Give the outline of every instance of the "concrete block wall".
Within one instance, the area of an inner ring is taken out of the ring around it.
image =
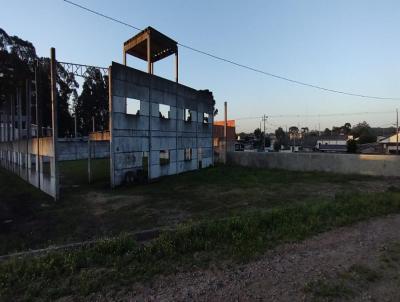
[[[400,177],[400,156],[390,155],[375,155],[353,154],[312,153],[279,153],[237,152],[228,152],[227,157],[228,163],[242,166],[251,167],[273,169],[280,169],[296,171],[316,171],[329,172],[343,174],[356,174],[376,176]]]
[[[0,166],[1,166],[20,176],[21,178],[30,183],[51,196],[56,197],[56,181],[55,168],[54,149],[52,139],[51,137],[46,137],[42,138],[34,138],[26,140],[15,140],[3,142],[0,142]]]
[[[79,160],[88,158],[88,153],[89,147],[87,138],[81,138],[83,139],[76,138],[78,139],[59,139],[58,144],[58,160],[60,161]],[[91,154],[91,158],[108,158],[110,154],[110,148],[109,141],[90,141]]]
[[[126,173],[140,169],[147,169],[149,179],[154,179],[166,175],[170,175],[213,165],[212,138],[212,129],[214,105],[214,100],[211,93],[203,91],[198,91],[189,87],[113,62],[111,67],[110,86],[110,146],[111,182],[112,186],[117,186],[123,183]],[[127,98],[140,101],[140,114],[127,114]],[[169,106],[169,112],[165,119],[160,116],[160,104]],[[169,163],[160,162],[160,151],[167,151],[169,155]],[[190,122],[184,120],[185,108],[192,111],[192,117]],[[185,160],[185,149],[191,149],[192,159]],[[209,115],[208,123],[203,123],[204,112]],[[148,167],[143,167],[143,157],[147,157]]]

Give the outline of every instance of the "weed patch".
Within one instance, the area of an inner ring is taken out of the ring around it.
[[[323,201],[261,211],[223,219],[208,220],[200,223],[181,225],[175,232],[165,232],[158,238],[148,244],[140,246],[129,236],[123,235],[115,239],[105,240],[93,246],[71,251],[53,252],[43,256],[9,260],[0,264],[0,297],[6,300],[11,298],[23,300],[22,293],[32,296],[51,299],[65,295],[86,295],[93,292],[106,291],[114,286],[122,286],[126,283],[153,278],[157,274],[173,273],[179,270],[190,270],[193,265],[205,266],[214,261],[246,261],[281,243],[298,241],[313,235],[333,228],[350,224],[367,218],[400,212],[400,193],[387,192],[377,194],[341,195],[333,202]],[[355,266],[349,273],[362,276],[368,283],[376,277],[372,272]],[[329,293],[337,291],[347,294],[346,290],[333,289],[326,286],[322,292]],[[341,287],[341,283],[334,285]]]

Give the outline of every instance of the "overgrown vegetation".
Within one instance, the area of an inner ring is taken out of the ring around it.
[[[54,203],[51,198],[30,186],[11,173],[0,168],[0,215],[2,226],[0,230],[0,255],[28,249],[43,248],[50,245],[84,241],[102,237],[116,236],[122,232],[135,232],[153,228],[174,226],[179,223],[196,222],[205,219],[214,219],[240,215],[250,211],[258,211],[302,203],[334,202],[336,194],[356,194],[360,192],[384,192],[389,186],[395,191],[400,185],[400,179],[386,179],[355,175],[342,175],[326,173],[255,169],[230,166],[220,166],[168,177],[150,185],[138,185],[110,190],[108,185],[109,177],[108,173],[109,165],[108,160],[93,160],[94,184],[87,185],[87,161],[80,161],[63,162],[60,168],[62,187],[62,199]]]
[[[92,118],[94,118],[94,126],[96,131],[108,130],[108,76],[103,76],[98,68],[88,68],[80,95],[78,97],[78,91],[79,85],[72,73],[66,71],[61,64],[57,64],[57,97],[59,104],[58,112],[59,134],[60,137],[70,137],[74,132],[74,125],[73,116],[76,115],[77,125],[77,130],[80,135],[87,135],[92,129]],[[35,68],[37,75],[37,82],[38,94],[41,101],[41,122],[43,127],[51,127],[51,117],[50,82],[49,78],[50,70],[50,59],[46,57],[38,57],[34,46],[30,41],[26,41],[17,36],[9,35],[4,29],[0,28],[0,73],[1,77],[0,86],[0,102],[14,96],[18,88],[24,91],[27,80],[31,80],[35,78]],[[25,94],[23,91],[22,96],[22,102],[25,102]]]
[[[139,246],[128,235],[110,240],[105,240],[97,245],[72,251],[56,252],[37,258],[13,259],[0,264],[0,288],[1,298],[5,300],[12,298],[22,300],[37,297],[52,299],[67,295],[87,295],[93,292],[117,290],[119,287],[137,280],[148,279],[160,273],[171,273],[177,270],[189,270],[193,265],[203,266],[215,261],[246,261],[281,243],[301,240],[307,237],[336,227],[350,224],[371,217],[400,212],[400,194],[395,192],[376,194],[339,195],[333,203],[328,201],[301,204],[250,213],[223,219],[208,220],[200,223],[181,225],[175,232],[167,232],[147,245]]]

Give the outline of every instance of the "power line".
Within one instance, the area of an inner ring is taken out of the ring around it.
[[[357,112],[343,113],[321,114],[284,114],[272,115],[268,115],[269,118],[295,118],[314,117],[318,118],[321,117],[326,117],[345,116],[366,115],[375,114],[373,115],[382,114],[393,114],[393,111],[383,111],[379,112]],[[231,119],[238,120],[249,120],[260,119],[264,116],[251,116],[249,117],[245,117],[233,118]]]
[[[345,95],[363,98],[373,99],[380,100],[400,100],[400,97],[387,97],[373,96],[364,94],[360,94],[333,89],[328,88],[317,85],[311,84],[272,73],[246,65],[236,62],[196,48],[180,43],[176,43],[182,47],[198,53],[236,66],[242,68],[261,74],[278,79],[286,81],[292,83],[328,92]],[[137,27],[127,23],[94,10],[71,1],[67,0],[62,0],[69,4],[94,14],[128,27],[129,27],[138,31],[141,31],[141,29]]]
[[[87,11],[94,14],[110,20],[126,26],[132,28],[136,30],[141,31],[141,29],[130,24],[124,22],[115,18],[108,16],[99,12],[93,10],[89,8],[73,2],[68,0],[62,0],[72,5]]]

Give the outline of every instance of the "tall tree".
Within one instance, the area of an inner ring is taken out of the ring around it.
[[[275,130],[276,141],[274,145],[274,148],[276,151],[280,149],[281,146],[286,144],[286,138],[287,136],[284,130],[280,127],[279,128]]]
[[[323,133],[324,136],[331,136],[332,135],[332,131],[328,128],[325,128],[324,132]]]
[[[299,133],[299,128],[296,126],[291,126],[289,129],[290,137],[293,138],[297,138]]]
[[[86,77],[82,87],[82,92],[76,100],[74,108],[74,112],[77,118],[79,131],[82,135],[86,135],[92,131],[92,120],[94,117],[95,126],[95,130],[98,131],[108,130],[108,114],[109,110],[108,106],[108,77],[102,75],[99,69],[93,68],[89,68],[87,71],[87,77]]]
[[[346,135],[350,134],[351,130],[351,126],[352,127],[350,123],[348,122],[346,122],[342,127],[343,133]]]
[[[303,135],[307,135],[309,132],[309,128],[307,127],[303,127],[301,128],[301,132]]]
[[[376,142],[377,137],[374,135],[370,126],[366,121],[362,121],[364,122],[359,123],[355,126],[353,128],[351,133],[353,134],[355,138],[358,138],[358,142],[359,144],[370,143]]]
[[[255,139],[260,140],[262,136],[262,132],[260,128],[256,128],[254,131],[254,135]]]
[[[47,127],[51,127],[51,101],[50,70],[50,62],[49,58],[38,58],[35,48],[31,42],[25,41],[18,37],[8,35],[4,30],[0,28],[0,101],[6,99],[15,94],[17,87],[25,89],[25,80],[34,80],[34,73],[36,62],[37,64],[38,90],[39,100],[41,104],[41,116],[42,126]],[[57,77],[56,81],[58,104],[58,120],[59,136],[66,136],[71,130],[71,119],[69,99],[71,95],[79,85],[75,80],[73,75],[66,72],[62,66],[57,64]],[[25,93],[22,93],[23,97],[25,97]]]

